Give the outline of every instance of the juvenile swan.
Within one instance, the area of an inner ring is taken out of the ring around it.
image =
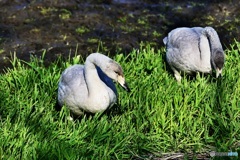
[[[199,27],[195,27],[191,28],[181,27],[183,28],[178,28],[171,31],[168,36],[163,39],[163,41],[167,48],[166,59],[174,73],[175,77],[177,81],[181,81],[181,77],[180,73],[183,72],[190,74],[194,72],[212,73],[212,69],[216,71],[216,77],[221,75],[225,57],[224,52],[217,33],[212,27],[204,27],[206,28]]]
[[[91,53],[87,58],[84,65],[74,65],[68,68],[62,73],[58,87],[58,102],[60,106],[66,105],[70,110],[71,114],[74,116],[79,116],[83,114],[83,111],[94,113],[100,112],[105,110],[116,102],[117,98],[117,91],[112,79],[118,82],[125,90],[130,91],[126,82],[124,78],[123,71],[120,65],[108,57],[102,54],[98,53]]]

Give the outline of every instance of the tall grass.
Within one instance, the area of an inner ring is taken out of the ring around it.
[[[83,63],[83,59],[78,56],[66,61],[59,59],[48,67],[44,66],[45,51],[40,58],[32,57],[31,62],[24,62],[14,56],[12,60],[13,68],[7,69],[0,77],[0,159],[125,159],[138,159],[162,157],[167,153],[186,153],[185,159],[189,153],[207,153],[211,151],[225,152],[232,151],[239,151],[240,141],[240,104],[239,100],[240,94],[240,82],[239,78],[240,70],[240,43],[236,42],[226,52],[226,60],[223,79],[217,80],[210,76],[197,75],[192,81],[186,76],[182,79],[182,83],[178,84],[171,73],[167,71],[167,67],[163,57],[165,53],[164,49],[155,50],[148,45],[142,45],[139,50],[133,50],[127,57],[119,53],[113,58],[121,64],[132,92],[128,94],[118,86],[119,100],[117,108],[113,108],[107,113],[100,113],[90,117],[84,116],[78,121],[68,121],[69,110],[63,108],[59,113],[54,109],[58,81],[61,73],[68,65],[75,63]]]

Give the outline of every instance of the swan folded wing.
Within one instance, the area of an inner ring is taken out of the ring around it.
[[[79,97],[82,97],[86,94],[82,94],[83,92],[87,92],[85,81],[83,73],[83,66],[81,65],[73,65],[65,70],[62,74],[62,75],[60,79],[58,91],[58,99],[60,103],[64,104],[64,103],[69,106],[77,106],[79,99]]]
[[[81,79],[82,76],[83,78],[83,72],[84,68],[83,65],[74,65],[68,68],[63,72],[61,77],[60,82],[66,84],[73,84],[71,83],[76,81],[77,78],[77,80]],[[73,85],[75,85],[74,83]]]
[[[181,28],[179,29],[173,30],[173,31],[169,33],[168,43],[167,50],[167,59],[170,65],[173,65],[174,67],[179,69],[188,73],[194,72],[198,70],[197,68],[198,68],[200,52],[198,44],[199,42],[199,38],[198,33],[193,30],[186,28]]]

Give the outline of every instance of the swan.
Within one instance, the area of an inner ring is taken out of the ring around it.
[[[117,100],[117,90],[112,80],[117,81],[125,90],[130,91],[130,90],[125,80],[122,68],[118,63],[106,56],[100,53],[92,53],[87,57],[84,65],[77,64],[69,67],[65,69],[61,75],[58,86],[58,103],[61,107],[65,104],[70,110],[71,115],[76,117],[81,115],[85,112],[95,113],[104,111],[109,107],[113,105]]]
[[[166,55],[166,59],[172,70],[177,81],[181,82],[181,71],[186,73],[191,74],[195,72],[212,73],[213,69],[216,73],[216,77],[221,76],[223,67],[224,65],[225,57],[223,49],[217,33],[212,27],[204,27],[206,28],[198,27],[189,28],[185,27],[180,27],[182,28],[177,28],[168,33],[168,36],[163,39],[163,41],[166,46],[167,50]]]

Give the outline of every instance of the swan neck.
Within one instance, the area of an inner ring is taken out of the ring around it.
[[[85,78],[86,83],[88,91],[88,97],[95,97],[95,95],[99,94],[100,89],[101,90],[105,90],[101,88],[105,88],[105,87],[99,76],[97,71],[96,66],[93,61],[91,61],[87,59],[84,66]]]
[[[208,38],[211,51],[212,54],[213,52],[213,50],[217,49],[221,49],[222,51],[222,46],[218,35],[216,31],[212,28],[208,27],[206,27],[205,31],[207,38]]]

